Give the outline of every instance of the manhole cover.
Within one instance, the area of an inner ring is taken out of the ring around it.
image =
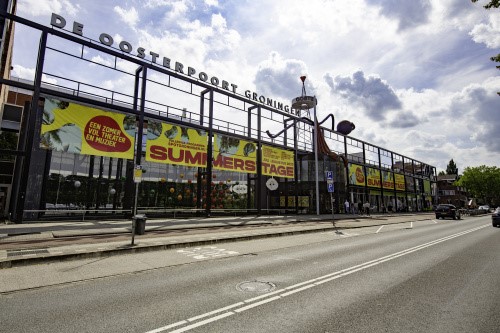
[[[268,292],[274,290],[276,287],[276,285],[272,283],[268,282],[254,281],[244,281],[246,282],[239,283],[236,288],[240,291],[247,292]]]

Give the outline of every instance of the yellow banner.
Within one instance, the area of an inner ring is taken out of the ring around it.
[[[262,175],[289,178],[294,178],[294,152],[263,145],[262,148]]]
[[[405,179],[404,175],[396,174],[395,175],[395,182],[396,190],[400,191],[404,191],[405,189]]]
[[[424,187],[423,185],[424,189],[424,193],[427,195],[429,195],[431,192],[431,184],[429,180],[424,180]]]
[[[257,146],[255,143],[219,134],[214,134],[213,165],[214,169],[256,174],[256,166]]]
[[[382,184],[384,189],[394,189],[394,186],[393,173],[388,171],[382,171],[382,176],[383,182]]]
[[[207,167],[207,150],[208,144],[206,131],[194,129],[153,121],[148,121],[147,132],[146,155],[146,161],[197,167]]]
[[[74,153],[121,158],[130,159],[134,158],[135,132],[135,116],[127,116],[120,114],[51,98],[46,98],[44,105],[40,144],[42,148]]]
[[[380,172],[378,169],[368,168],[367,169],[367,186],[369,187],[373,187],[380,188],[381,186],[380,176]]]
[[[352,185],[364,186],[365,184],[365,174],[363,168],[363,166],[355,164],[350,164],[349,167],[349,183]]]

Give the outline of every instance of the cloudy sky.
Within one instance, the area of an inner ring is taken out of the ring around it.
[[[279,100],[288,101],[301,94],[300,75],[307,75],[307,94],[317,96],[319,119],[333,112],[337,121],[348,119],[357,124],[352,136],[435,166],[440,172],[452,158],[461,172],[467,166],[500,165],[500,95],[500,72],[489,58],[500,52],[500,9],[487,10],[482,7],[485,2],[472,3],[468,0],[307,0],[125,0],[18,0],[18,15],[49,26],[51,13],[61,14],[72,26],[73,20],[84,24],[84,35],[96,40],[101,32],[109,33],[116,41],[125,40],[136,46],[140,46],[237,84],[242,91],[248,89]],[[13,75],[24,78],[32,78],[35,66],[27,29],[18,29],[14,52]],[[102,84],[111,89],[119,85],[119,79],[102,79]],[[58,66],[71,68],[71,63]]]

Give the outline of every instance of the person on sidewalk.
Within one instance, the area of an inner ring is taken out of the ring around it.
[[[357,203],[358,207],[358,214],[361,215],[363,214],[363,205],[361,200]]]
[[[348,214],[349,214],[349,209],[350,205],[348,200],[346,199],[344,204],[345,208],[345,213]]]
[[[386,213],[386,209],[384,204],[382,203],[381,205],[382,213]]]
[[[350,204],[351,214],[354,215],[355,213],[356,206],[354,202],[351,202]]]
[[[367,200],[363,206],[365,210],[365,214],[369,216],[370,216],[370,204]]]

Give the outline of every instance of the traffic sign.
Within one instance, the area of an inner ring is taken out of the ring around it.
[[[329,180],[333,180],[333,171],[326,171],[326,179]]]
[[[334,191],[334,184],[332,183],[328,183],[327,185],[328,191],[329,193],[333,193]]]

